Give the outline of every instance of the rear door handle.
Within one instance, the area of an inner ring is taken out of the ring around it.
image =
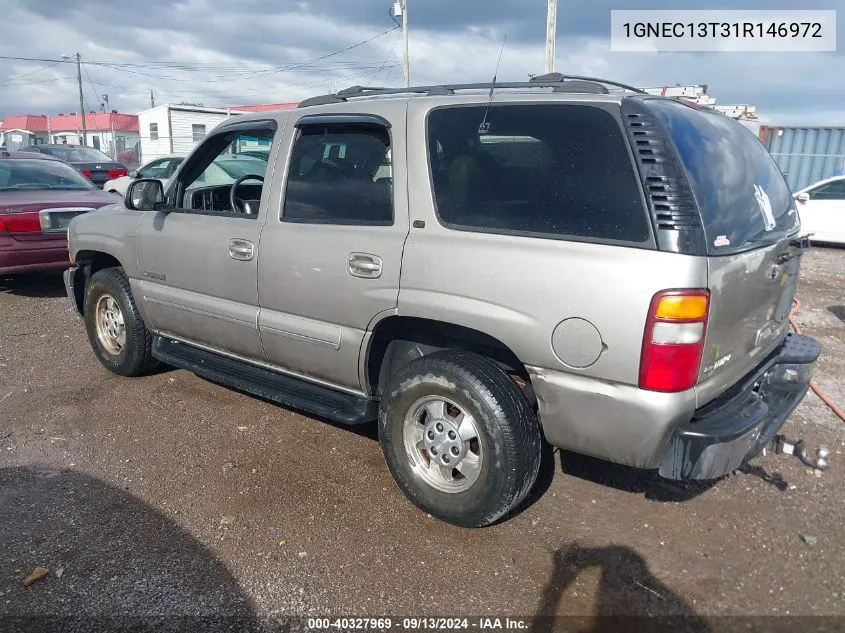
[[[228,250],[229,248],[229,257],[235,260],[244,261],[252,260],[254,252],[254,247],[253,243],[247,240],[238,238],[233,238],[229,240]]]
[[[350,253],[347,258],[347,270],[350,275],[357,277],[374,279],[380,277],[382,272],[382,260],[378,256],[366,253]]]

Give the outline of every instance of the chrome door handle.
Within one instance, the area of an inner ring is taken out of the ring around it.
[[[380,278],[382,270],[382,260],[378,256],[366,253],[350,253],[347,258],[347,270],[350,275],[363,278]]]
[[[229,239],[229,244],[228,246],[230,258],[241,261],[247,261],[252,260],[254,252],[254,247],[253,243],[247,240],[237,238]]]

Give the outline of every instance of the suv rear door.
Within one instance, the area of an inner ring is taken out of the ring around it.
[[[700,110],[672,100],[657,99],[645,101],[664,125],[678,151],[700,210],[706,240],[710,309],[698,386],[699,406],[721,393],[754,367],[779,344],[788,326],[787,317],[795,293],[799,268],[799,254],[790,244],[800,229],[799,219],[789,187],[775,162],[753,133],[739,123],[720,113]]]
[[[301,114],[282,139],[283,147],[292,147],[285,179],[274,178],[272,200],[282,199],[280,207],[273,209],[262,232],[258,265],[259,325],[261,340],[268,361],[298,374],[317,378],[359,393],[362,389],[359,361],[360,349],[369,325],[378,314],[396,309],[403,247],[409,230],[405,157],[405,101],[388,104],[365,104],[371,110],[365,114]]]

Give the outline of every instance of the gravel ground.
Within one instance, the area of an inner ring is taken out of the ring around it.
[[[710,487],[691,489],[686,499],[651,475],[571,454],[547,451],[539,483],[527,508],[503,524],[480,530],[464,530],[438,522],[415,509],[394,485],[383,462],[373,426],[345,430],[174,370],[132,380],[111,375],[94,360],[81,322],[71,311],[58,276],[25,276],[0,281],[0,618],[71,614],[93,617],[201,615],[204,629],[213,621],[322,614],[372,616],[681,615],[698,630],[715,626],[711,616],[845,615],[845,487],[845,424],[811,393],[787,422],[787,433],[831,448],[831,467],[817,474],[793,459],[769,455]],[[816,380],[842,406],[845,399],[845,250],[814,249],[803,260],[798,324],[824,343]],[[49,569],[47,577],[26,588],[21,581],[39,565]]]

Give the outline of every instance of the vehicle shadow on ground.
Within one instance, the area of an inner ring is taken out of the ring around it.
[[[832,306],[828,306],[827,310],[841,321],[845,322],[845,305],[836,305]]]
[[[56,298],[65,296],[66,294],[62,273],[24,273],[7,276],[0,276],[0,292],[21,296],[37,298]]]
[[[554,551],[552,572],[543,590],[529,631],[536,632],[560,630],[563,623],[568,630],[588,631],[592,633],[626,631],[677,631],[704,632],[712,630],[708,622],[683,600],[651,573],[644,558],[631,548],[620,545],[600,547],[586,547],[574,543]],[[572,611],[562,606],[567,589],[576,582],[581,573],[597,567],[600,575],[597,592],[593,601],[593,617],[572,618],[572,622],[553,617],[559,612]]]
[[[560,466],[563,473],[625,492],[642,494],[651,501],[666,502],[675,502],[689,500],[711,489],[719,480],[695,481],[682,482],[669,480],[660,477],[655,470],[647,470],[634,468],[567,451],[560,450]]]
[[[14,630],[58,630],[253,631],[261,627],[251,602],[229,571],[213,554],[174,521],[123,490],[79,472],[31,468],[5,468],[0,470],[0,576],[3,580],[3,622]],[[37,567],[48,568],[47,576],[25,588],[22,580]]]

